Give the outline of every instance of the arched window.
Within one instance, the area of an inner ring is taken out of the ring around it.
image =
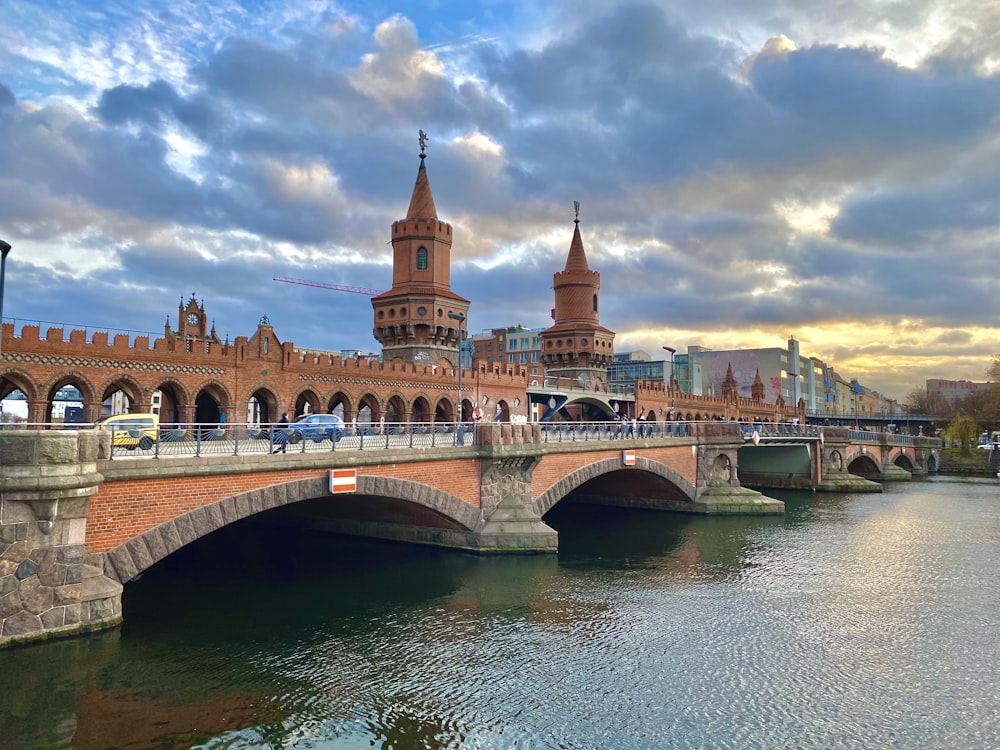
[[[428,253],[426,247],[421,247],[417,249],[416,260],[416,266],[417,270],[427,270],[428,264]]]
[[[596,312],[598,311],[598,295],[594,293],[593,298],[593,311]]]
[[[266,354],[265,355],[269,353],[269,339],[265,337],[263,340],[263,354]]]

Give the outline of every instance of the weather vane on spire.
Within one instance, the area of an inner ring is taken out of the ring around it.
[[[575,222],[579,222],[580,205],[580,201],[574,201],[575,218]]]
[[[420,147],[421,153],[420,152],[421,157],[425,156],[425,151],[428,139],[426,132],[421,129],[418,132],[418,142]]]

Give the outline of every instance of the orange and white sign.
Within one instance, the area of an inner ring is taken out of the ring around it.
[[[331,494],[346,493],[352,493],[356,491],[357,481],[357,469],[335,469],[329,471],[329,490]]]
[[[635,450],[622,450],[622,456],[623,464],[626,466],[634,466],[636,462]]]

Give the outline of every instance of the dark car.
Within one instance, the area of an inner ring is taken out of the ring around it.
[[[304,437],[317,442],[327,439],[339,440],[343,435],[345,431],[343,419],[336,414],[310,414],[298,418],[295,422],[288,424],[286,429],[292,434],[298,432]]]

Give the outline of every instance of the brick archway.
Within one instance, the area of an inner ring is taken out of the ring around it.
[[[28,373],[21,369],[17,368],[9,368],[0,373],[0,384],[6,383],[0,390],[0,401],[15,390],[22,392],[29,402],[37,400],[38,394],[34,381]]]
[[[325,476],[272,485],[231,496],[190,511],[163,523],[105,552],[104,574],[122,583],[127,583],[159,561],[188,544],[221,528],[253,515],[285,505],[320,498],[331,498]],[[368,495],[403,501],[428,509],[452,522],[458,531],[473,532],[480,523],[480,511],[456,496],[420,483],[391,477],[358,476],[355,496]]]
[[[621,459],[617,457],[595,462],[573,472],[553,485],[535,499],[532,504],[534,511],[542,518],[557,503],[573,491],[587,482],[603,475],[624,470]],[[680,474],[665,464],[645,457],[636,457],[635,470],[644,471],[664,479],[681,491],[687,500],[694,502],[696,495],[696,488]]]

